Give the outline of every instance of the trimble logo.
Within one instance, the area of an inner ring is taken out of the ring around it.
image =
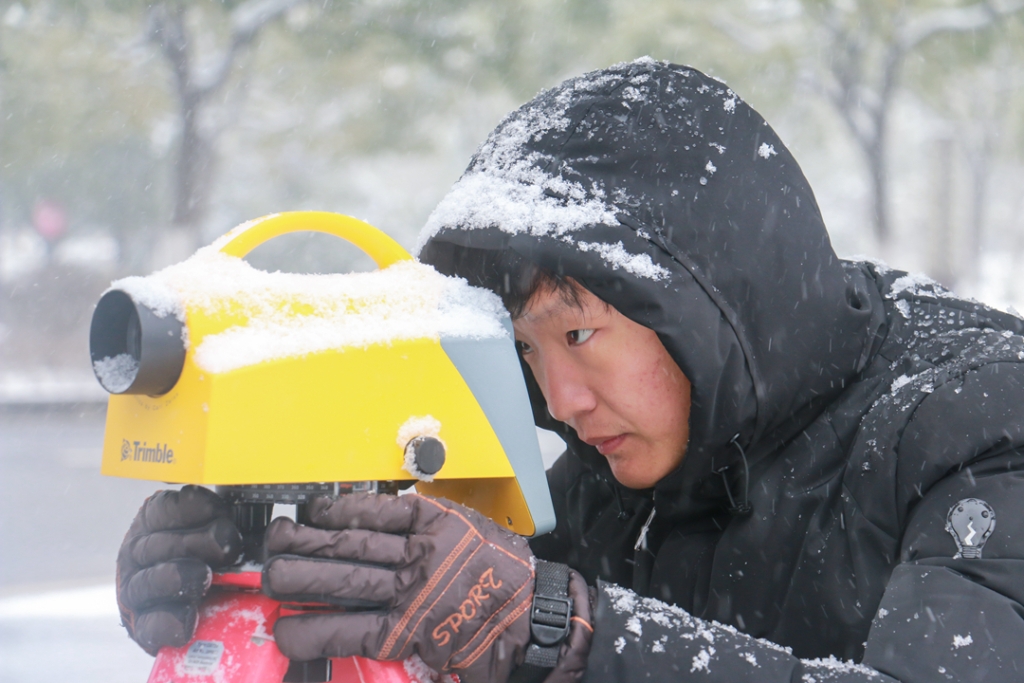
[[[170,464],[174,464],[174,451],[165,444],[157,444],[151,448],[146,442],[135,441],[131,442],[123,439],[121,450],[121,461],[129,460],[143,462]]]

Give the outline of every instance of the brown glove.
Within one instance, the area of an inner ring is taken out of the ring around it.
[[[147,499],[137,514],[121,546],[117,561],[117,597],[123,623],[130,635],[144,650],[154,655],[162,646],[181,646],[188,642],[196,626],[199,603],[209,587],[212,577],[211,567],[218,568],[234,564],[241,556],[242,538],[232,519],[229,505],[213,492],[197,486],[185,486],[179,491],[161,491]]]
[[[530,636],[529,616],[534,582],[532,555],[524,539],[500,527],[478,513],[451,502],[413,495],[399,497],[355,494],[334,500],[318,498],[309,507],[310,527],[281,518],[273,521],[266,533],[267,562],[263,574],[264,592],[281,601],[323,602],[373,610],[325,613],[287,617],[278,621],[274,629],[277,646],[290,658],[300,660],[358,655],[381,660],[404,659],[416,654],[438,673],[456,673],[463,682],[506,681],[512,668],[521,662]]]

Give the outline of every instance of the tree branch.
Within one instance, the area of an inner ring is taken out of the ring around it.
[[[148,15],[148,22],[146,36],[148,40],[155,42],[171,65],[177,85],[178,94],[184,100],[190,96],[191,82],[191,67],[188,49],[188,42],[183,21],[183,11],[180,5],[176,4],[172,7],[166,4],[159,4],[152,8]]]
[[[208,79],[197,87],[200,97],[204,97],[220,88],[226,80],[239,51],[254,39],[265,25],[277,19],[291,9],[307,0],[250,0],[233,9],[230,19],[232,28],[231,41],[221,60]]]
[[[897,42],[903,53],[909,52],[922,42],[940,33],[955,32],[966,32],[986,27],[1002,17],[1008,16],[1024,9],[1024,0],[1014,0],[997,4],[989,0],[966,7],[937,10],[926,13],[906,23],[899,32]]]

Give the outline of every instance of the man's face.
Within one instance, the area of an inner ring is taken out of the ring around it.
[[[583,441],[593,446],[607,458],[615,478],[625,486],[638,489],[651,487],[680,464],[686,452],[690,403],[690,383],[668,353],[655,332],[632,321],[583,288],[579,288],[580,307],[565,301],[562,295],[544,287],[531,298],[523,315],[514,321],[515,336],[546,400],[551,416],[571,426]]]

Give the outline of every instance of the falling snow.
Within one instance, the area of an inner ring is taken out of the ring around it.
[[[973,639],[970,633],[965,636],[959,635],[954,635],[953,642],[953,647],[957,649],[973,644]]]

